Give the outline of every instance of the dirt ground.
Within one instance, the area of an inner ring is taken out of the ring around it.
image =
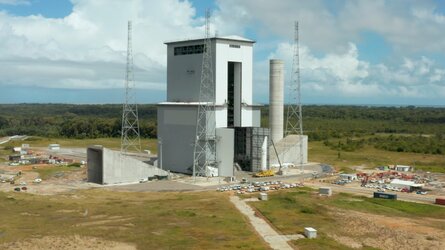
[[[330,233],[329,236],[333,238],[337,241],[352,248],[359,248],[365,246],[371,246],[376,248],[392,250],[399,249],[436,249],[438,250],[445,249],[445,231],[431,225],[445,225],[445,214],[443,219],[422,219],[422,220],[398,217],[391,217],[366,213],[357,212],[349,210],[347,211],[333,210],[332,212],[337,219],[340,231]]]
[[[5,192],[12,191],[16,187],[23,187],[19,184],[22,182],[26,182],[26,186],[27,190],[22,192],[44,195],[52,195],[76,190],[89,188],[99,186],[95,184],[86,182],[86,167],[77,170],[66,172],[59,176],[53,176],[46,180],[44,180],[40,183],[34,183],[34,180],[39,177],[39,173],[32,170],[37,169],[57,168],[57,166],[49,164],[41,164],[39,165],[28,165],[12,167],[8,166],[0,166],[0,169],[10,173],[17,173],[21,170],[21,175],[15,177],[15,184],[11,184],[7,182],[3,183],[0,183],[0,190]]]
[[[55,249],[78,250],[90,249],[111,250],[135,250],[136,246],[126,243],[111,241],[98,238],[90,237],[78,236],[60,237],[50,236],[46,236],[38,239],[38,237],[25,240],[26,241],[19,241],[11,243],[1,244],[0,249],[9,249],[26,250]]]

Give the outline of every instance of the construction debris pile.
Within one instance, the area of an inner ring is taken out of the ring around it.
[[[65,165],[73,164],[75,161],[72,159],[55,156],[41,152],[32,150],[29,148],[29,144],[22,144],[22,147],[16,147],[12,148],[12,154],[8,156],[9,164],[11,166],[27,165],[40,164]],[[85,162],[80,162],[81,166],[85,164]]]
[[[356,174],[340,174],[338,179],[332,182],[333,184],[342,185],[354,182],[360,182],[361,187],[377,189],[380,192],[385,192],[385,190],[401,192],[414,192],[418,194],[425,194],[432,189],[436,188],[441,189],[443,185],[439,185],[433,175],[429,174],[418,174],[388,170],[389,171],[377,172],[360,172]]]

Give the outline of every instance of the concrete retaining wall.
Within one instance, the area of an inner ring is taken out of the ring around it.
[[[292,163],[296,166],[299,166],[300,162],[300,136],[296,135],[289,135],[277,142],[275,142],[275,147],[278,153],[279,160],[283,163]],[[308,161],[308,138],[305,134],[302,137],[303,160],[303,164],[306,164]],[[272,145],[269,150],[270,164],[272,166],[278,165],[278,160],[275,152]]]
[[[89,146],[87,152],[88,174],[88,181],[100,184],[112,184],[138,182],[141,179],[146,179],[155,175],[164,176],[168,174],[167,172],[127,155],[123,155],[119,152],[104,148],[101,146]]]

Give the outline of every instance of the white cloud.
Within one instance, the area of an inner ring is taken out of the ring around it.
[[[289,78],[292,61],[292,46],[288,43],[293,37],[293,20],[300,21],[302,86],[307,95],[346,97],[379,97],[394,98],[401,96],[416,98],[431,96],[440,98],[445,97],[445,67],[426,55],[436,54],[438,58],[444,58],[445,40],[443,33],[444,16],[434,11],[434,2],[426,1],[333,1],[325,0],[302,1],[286,0],[275,1],[261,0],[217,0],[218,9],[214,11],[212,31],[217,30],[220,35],[244,35],[252,32],[256,34],[258,42],[255,46],[255,54],[264,53],[275,58],[284,59],[287,65],[286,78]],[[196,16],[196,10],[189,1],[175,0],[154,1],[142,0],[125,1],[113,0],[72,0],[74,11],[64,18],[48,18],[38,15],[22,17],[0,11],[0,84],[12,84],[22,86],[39,86],[57,88],[122,88],[125,73],[127,20],[133,20],[133,47],[136,79],[139,88],[165,90],[166,47],[162,42],[179,39],[203,36],[203,19]],[[380,35],[394,51],[391,59],[383,62],[371,63],[364,60],[357,46],[363,38],[360,33],[369,31]],[[255,94],[266,96],[268,89],[268,60],[261,57],[254,65]],[[25,4],[30,2],[23,0],[0,0],[0,4]]]
[[[392,98],[444,98],[445,78],[445,69],[441,68],[431,59],[424,56],[417,58],[404,58],[402,63],[390,66],[381,63],[377,64],[373,64],[359,59],[359,52],[353,43],[348,44],[349,49],[342,53],[330,53],[320,56],[315,56],[313,52],[306,46],[301,46],[300,53],[301,82],[302,86],[303,96],[325,96],[327,99],[333,96],[337,97],[352,98]],[[285,60],[286,70],[286,83],[289,83],[292,61],[292,45],[286,43],[282,43],[277,46],[276,50],[269,55],[269,58],[280,59]],[[267,88],[268,81],[267,76],[268,60],[263,60],[256,68],[256,72],[266,72],[256,78],[263,79],[263,84],[260,88]]]
[[[398,51],[405,53],[409,51],[424,51],[443,52],[445,48],[445,37],[443,31],[445,16],[435,12],[435,2],[430,0],[418,1],[395,0],[355,1],[342,1],[318,0],[306,1],[284,0],[277,1],[259,0],[219,0],[218,4],[220,8],[218,14],[224,22],[225,31],[243,31],[247,27],[253,27],[261,35],[267,36],[271,34],[289,39],[293,37],[293,21],[299,21],[302,41],[310,45],[313,50],[326,52],[341,51],[346,51],[348,42],[358,43],[362,40],[361,32],[373,32],[380,35]]]
[[[160,82],[165,86],[166,47],[163,42],[169,40],[201,35],[203,21],[195,19],[195,10],[189,2],[176,0],[154,1],[133,1],[129,2],[102,0],[89,1],[85,0],[73,0],[73,12],[64,18],[46,18],[42,16],[14,16],[4,12],[0,12],[0,61],[4,67],[0,69],[3,73],[0,78],[0,83],[28,86],[33,85],[48,87],[79,88],[89,88],[122,87],[126,60],[127,30],[127,20],[133,20],[133,48],[135,68],[135,76],[138,81],[138,87],[159,89]]]

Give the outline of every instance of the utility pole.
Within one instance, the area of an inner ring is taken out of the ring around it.
[[[301,93],[300,74],[299,51],[299,25],[296,20],[294,28],[293,61],[292,68],[291,83],[289,84],[291,99],[288,105],[286,122],[285,135],[295,134],[299,135],[300,155],[300,169],[303,170],[303,155],[303,121],[302,114]]]
[[[134,93],[133,90],[135,84],[134,82],[133,65],[132,42],[132,25],[131,21],[128,21],[128,30],[127,53],[126,75],[125,80],[125,102],[123,105],[122,121],[121,138],[121,153],[123,154],[127,153],[131,149],[141,152],[140,136],[138,116],[138,111]]]
[[[200,87],[198,110],[196,128],[196,134],[194,146],[193,176],[195,180],[197,176],[209,177],[208,167],[217,167],[216,156],[216,137],[215,102],[215,86],[213,70],[212,48],[210,36],[210,11],[206,10],[205,36],[203,52],[203,56]]]

